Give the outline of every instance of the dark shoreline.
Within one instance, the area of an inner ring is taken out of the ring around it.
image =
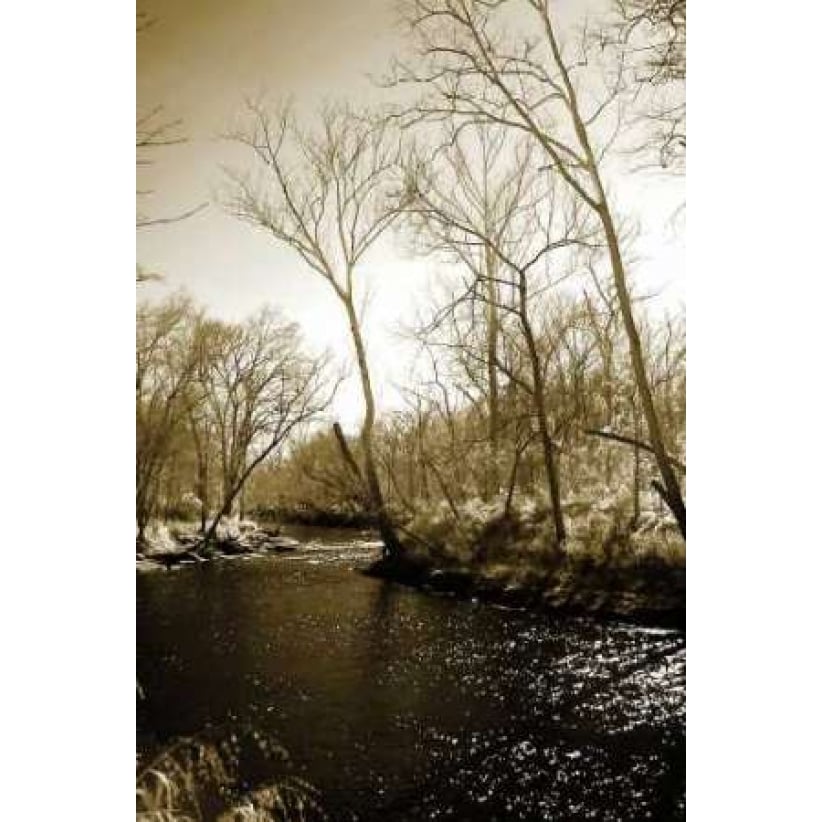
[[[364,574],[428,592],[452,595],[460,599],[471,599],[515,609],[578,616],[590,616],[602,619],[627,622],[648,627],[672,628],[685,633],[685,568],[669,568],[661,563],[646,562],[639,566],[606,566],[586,561],[561,563],[533,580],[525,583],[485,576],[478,570],[459,568],[441,568],[409,559],[382,558],[363,570]]]
[[[249,515],[265,523],[276,523],[280,525],[297,525],[326,528],[336,528],[358,530],[377,527],[377,519],[374,515],[364,512],[351,512],[313,509],[261,509],[252,511]]]

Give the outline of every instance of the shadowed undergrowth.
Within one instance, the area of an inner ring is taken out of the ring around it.
[[[474,596],[518,607],[540,607],[617,616],[644,621],[683,624],[685,601],[685,545],[671,519],[645,511],[638,519],[629,515],[630,505],[609,501],[598,506],[582,503],[571,504],[567,513],[569,538],[560,546],[554,538],[550,507],[540,498],[531,498],[516,506],[470,501],[455,510],[444,505],[425,509],[402,527],[406,556],[400,561],[380,561],[372,568],[370,573],[421,587],[466,596]]]

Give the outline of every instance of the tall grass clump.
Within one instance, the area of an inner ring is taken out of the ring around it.
[[[136,780],[136,822],[311,822],[328,819],[320,804],[317,790],[306,781],[286,772],[289,761],[288,753],[269,736],[250,727],[218,735],[206,734],[178,739],[145,762],[138,760]],[[247,785],[244,774],[255,770],[275,771],[275,776],[252,788]]]

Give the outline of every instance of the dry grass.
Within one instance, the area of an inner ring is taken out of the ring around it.
[[[136,822],[310,822],[327,818],[321,807],[317,791],[307,782],[286,772],[289,759],[286,751],[269,737],[250,727],[217,735],[204,735],[176,740],[147,762],[138,764],[136,783]],[[242,788],[241,766],[250,759],[265,760],[277,775],[265,784],[248,791]]]

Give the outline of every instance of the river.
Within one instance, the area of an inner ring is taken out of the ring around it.
[[[148,755],[175,738],[217,728],[254,727],[275,738],[288,752],[288,769],[314,786],[328,818],[334,820],[643,820],[685,819],[685,638],[678,632],[589,619],[552,617],[424,593],[362,575],[359,570],[379,554],[366,534],[291,528],[304,546],[290,554],[228,560],[137,575],[137,673],[145,697],[138,705],[137,748]],[[265,774],[248,773],[249,786]]]

